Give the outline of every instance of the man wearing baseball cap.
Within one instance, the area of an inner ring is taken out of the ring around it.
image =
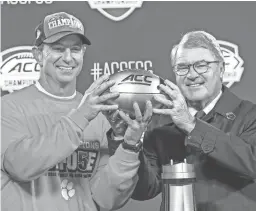
[[[64,12],[47,15],[35,30],[36,38],[34,43],[33,54],[41,68],[39,81],[35,84],[17,91],[2,98],[2,145],[1,149],[2,165],[1,189],[2,193],[2,209],[20,211],[96,211],[101,207],[110,210],[117,209],[123,206],[129,199],[135,187],[138,178],[137,173],[140,162],[138,158],[139,150],[129,150],[120,146],[110,159],[108,153],[108,142],[105,134],[112,127],[101,111],[112,113],[118,109],[118,105],[105,105],[104,102],[112,98],[118,97],[120,93],[103,93],[116,83],[110,80],[108,75],[104,75],[92,84],[83,96],[76,89],[76,79],[82,69],[84,53],[87,45],[91,44],[85,33],[84,27],[80,20],[73,16]],[[148,102],[146,114],[142,115],[137,104],[134,107],[137,119],[131,120],[122,113],[119,114],[124,117],[127,129],[124,136],[125,141],[137,143],[151,118],[152,112],[152,105]],[[114,133],[117,128],[112,126]]]
[[[74,16],[64,12],[59,12],[61,13],[57,13],[50,15],[46,16],[42,22],[38,25],[35,31],[36,32],[36,36],[35,45],[38,46],[42,44],[43,43],[49,43],[47,44],[53,43],[66,36],[69,35],[75,34],[79,36],[84,44],[91,45],[91,43],[89,40],[85,35],[85,30],[83,25],[79,19],[78,19]]]

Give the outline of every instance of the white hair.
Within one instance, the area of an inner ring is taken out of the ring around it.
[[[179,43],[172,48],[171,54],[171,58],[172,66],[174,66],[176,62],[176,58],[178,50],[181,48],[191,49],[194,48],[205,48],[212,52],[215,58],[221,62],[224,62],[224,57],[221,51],[220,46],[215,37],[208,33],[204,31],[193,31],[186,33],[181,39]]]

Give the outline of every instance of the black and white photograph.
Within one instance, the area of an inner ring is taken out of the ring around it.
[[[256,41],[256,1],[250,1],[107,1],[88,0],[84,1],[0,1],[0,43],[1,135],[1,211],[215,211],[256,211]]]

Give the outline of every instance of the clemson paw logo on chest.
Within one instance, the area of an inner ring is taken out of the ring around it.
[[[70,182],[66,179],[64,179],[61,183],[61,192],[62,196],[65,200],[69,200],[71,198],[75,195],[75,191],[73,182]]]

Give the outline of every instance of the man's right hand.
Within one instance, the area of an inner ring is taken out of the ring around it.
[[[103,103],[107,101],[107,100],[119,97],[119,93],[118,92],[108,93],[104,93],[104,92],[115,84],[115,81],[109,80],[109,75],[103,75],[90,86],[88,90],[86,90],[84,96],[81,101],[79,107],[78,105],[78,109],[83,109],[84,113],[84,116],[89,122],[97,116],[99,112],[106,111],[113,111],[118,109],[118,105],[106,105]]]

